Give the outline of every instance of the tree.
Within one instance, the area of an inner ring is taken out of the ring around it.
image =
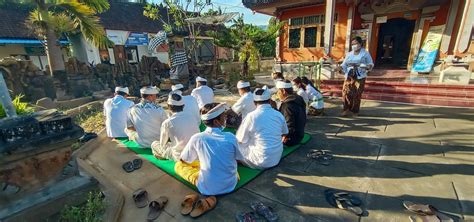
[[[97,47],[104,48],[114,45],[107,37],[104,29],[100,24],[99,19],[96,14],[108,10],[110,6],[107,0],[23,0],[18,3],[34,5],[34,9],[31,12],[26,22],[31,29],[37,34],[38,38],[44,42],[48,59],[51,76],[57,72],[63,72],[65,67],[60,46],[58,40],[65,33],[80,33],[90,42]]]
[[[233,20],[233,24],[229,27],[223,27],[221,30],[208,32],[209,35],[215,38],[216,45],[223,47],[231,48],[237,51],[239,56],[239,60],[242,64],[241,77],[249,77],[249,72],[250,66],[256,66],[262,52],[265,48],[263,46],[269,42],[274,41],[283,24],[275,21],[277,20],[271,19],[267,31],[251,24],[245,24],[243,20],[243,16],[239,16],[238,18]]]
[[[179,33],[186,32],[192,44],[190,46],[190,50],[193,55],[196,56],[196,48],[198,44],[196,37],[201,34],[201,26],[193,23],[187,22],[186,20],[193,18],[199,17],[204,15],[208,15],[208,12],[204,12],[205,8],[210,5],[210,0],[163,0],[163,3],[159,4],[147,4],[144,8],[143,15],[153,20],[159,21],[163,26],[165,31],[169,33]],[[159,11],[166,10],[167,18],[163,18],[161,12]],[[209,10],[213,13],[216,11]]]

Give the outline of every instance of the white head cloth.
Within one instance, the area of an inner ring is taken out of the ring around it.
[[[167,104],[175,106],[182,106],[184,105],[184,101],[181,96],[181,94],[180,97],[181,99],[178,101],[173,99],[172,96],[174,94],[178,95],[180,94],[174,93],[176,92],[171,92],[168,97]]]
[[[292,84],[290,83],[289,83],[282,81],[277,81],[276,86],[277,89],[279,89],[292,88]]]
[[[263,89],[257,88],[254,92],[253,98],[254,96],[254,101],[258,101],[256,102],[262,101],[266,101],[270,99],[271,99],[271,92],[267,89]],[[255,94],[256,91],[260,91],[258,90],[263,90],[264,92],[260,95]]]
[[[182,93],[184,93],[180,90],[173,90],[175,91],[171,91],[170,94],[177,94],[181,96],[182,96]]]
[[[119,87],[115,87],[115,92],[122,92],[128,94],[129,94],[129,90],[128,87],[121,87],[117,86]]]
[[[262,89],[267,90],[270,88],[266,85],[265,84],[262,88]]]
[[[197,83],[198,82],[207,82],[207,79],[203,78],[199,76],[196,78]]]
[[[143,94],[151,95],[152,94],[157,94],[159,93],[159,89],[155,86],[146,86],[148,87],[144,87],[140,89],[140,93]]]
[[[185,87],[181,84],[175,84],[177,85],[172,85],[171,90],[174,91],[183,89]]]
[[[228,107],[226,103],[220,103],[215,107],[210,110],[205,114],[201,115],[201,120],[209,120],[213,119],[217,117],[223,113],[228,109]]]
[[[248,87],[250,87],[250,83],[249,82],[239,81],[237,84],[237,88],[240,89]]]

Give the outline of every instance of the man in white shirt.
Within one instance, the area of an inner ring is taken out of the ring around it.
[[[172,115],[162,123],[160,141],[154,141],[151,146],[154,156],[159,159],[168,159],[178,161],[180,158],[181,153],[191,137],[195,134],[199,133],[199,123],[190,120],[190,116],[186,114],[183,110],[186,105],[185,104],[182,96],[173,91],[168,96],[167,104],[172,113]]]
[[[153,141],[160,138],[160,130],[162,122],[167,119],[167,115],[163,108],[155,103],[159,89],[155,87],[144,87],[140,89],[142,100],[137,104],[130,108],[127,119],[127,127],[125,131],[130,140],[134,140],[137,143],[144,148],[150,148]]]
[[[237,84],[238,91],[240,96],[241,96],[237,102],[232,106],[232,110],[236,113],[242,116],[242,120],[243,119],[247,116],[247,114],[255,110],[256,108],[254,101],[253,95],[250,88],[250,84],[251,83],[240,80]]]
[[[198,105],[199,108],[202,108],[204,105],[209,104],[214,102],[214,95],[213,90],[209,87],[207,85],[207,80],[203,78],[198,76],[196,79],[196,88],[192,90],[192,91],[191,95],[195,98],[196,98]]]
[[[182,96],[182,98],[184,102],[184,108],[183,112],[188,115],[189,115],[195,120],[198,125],[201,123],[199,107],[197,102],[195,98],[193,96],[189,95],[189,90],[184,90],[183,91],[184,87],[182,84],[177,84],[171,86],[172,91]]]
[[[132,101],[125,99],[129,95],[129,91],[128,87],[115,87],[115,97],[104,100],[104,111],[105,121],[107,136],[111,138],[127,137],[124,131],[127,123],[127,114],[129,110],[134,104]]]
[[[279,112],[270,106],[271,92],[268,90],[260,89],[256,89],[254,93],[254,100],[257,105],[256,110],[248,114],[242,123],[236,134],[239,145],[238,160],[248,167],[259,169],[263,169],[273,167],[279,163],[283,150],[283,144],[282,139],[288,132],[287,124],[283,115]]]
[[[238,181],[237,164],[236,158],[238,146],[237,141],[234,135],[230,133],[221,131],[225,121],[225,114],[226,106],[224,103],[220,104],[212,103],[204,106],[201,111],[201,118],[207,127],[205,131],[192,136],[181,155],[181,161],[177,162],[175,166],[175,170],[178,175],[192,184],[197,186],[200,193],[204,195],[218,195],[228,193],[233,191]]]

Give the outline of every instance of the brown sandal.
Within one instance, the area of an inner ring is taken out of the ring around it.
[[[190,214],[192,210],[193,210],[196,203],[199,199],[199,195],[197,194],[192,194],[185,196],[185,198],[181,204],[182,210],[181,208],[181,213],[182,215],[186,215]]]
[[[163,196],[162,196],[157,199],[158,200],[152,201],[150,202],[149,207],[149,212],[147,218],[148,221],[152,221],[158,218],[162,211],[166,205],[168,201],[168,198]]]
[[[217,202],[217,200],[215,196],[208,196],[210,197],[203,198],[198,200],[195,205],[194,209],[191,211],[190,215],[192,218],[196,218],[203,215],[207,212],[211,210],[216,206]]]
[[[146,207],[148,204],[148,194],[146,190],[142,189],[139,189],[135,191],[132,196],[135,203],[136,207],[141,208]]]

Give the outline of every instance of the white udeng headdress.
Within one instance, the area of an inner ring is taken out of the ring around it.
[[[209,120],[213,119],[217,117],[223,113],[228,109],[228,107],[226,103],[221,103],[219,104],[210,110],[205,114],[202,114],[201,116],[201,120]]]
[[[182,106],[184,105],[184,101],[181,96],[181,95],[178,94],[174,92],[171,92],[168,97],[167,104],[175,106]],[[179,95],[181,99],[178,101],[173,99],[172,96],[174,94]]]
[[[203,78],[199,76],[196,78],[197,83],[198,82],[207,82],[207,79]]]
[[[172,85],[171,90],[174,91],[183,89],[185,87],[181,84],[175,84],[177,85]]]
[[[248,87],[250,87],[250,83],[249,82],[239,81],[237,84],[237,88],[240,89]]]
[[[292,88],[292,84],[290,83],[289,83],[282,81],[277,81],[276,86],[277,89],[279,89]]]
[[[157,94],[159,93],[159,89],[155,86],[146,86],[148,87],[144,87],[140,89],[140,93],[143,94],[151,95],[152,94]]]
[[[271,92],[269,90],[265,89],[263,89],[257,88],[254,92],[253,98],[254,96],[254,101],[258,102],[261,101],[266,101],[270,99],[271,99]],[[260,91],[258,90],[262,90],[264,91],[261,96],[254,93],[258,91]]]
[[[115,92],[122,92],[128,94],[129,94],[129,90],[128,87],[121,87],[117,86],[116,88],[115,86]]]

